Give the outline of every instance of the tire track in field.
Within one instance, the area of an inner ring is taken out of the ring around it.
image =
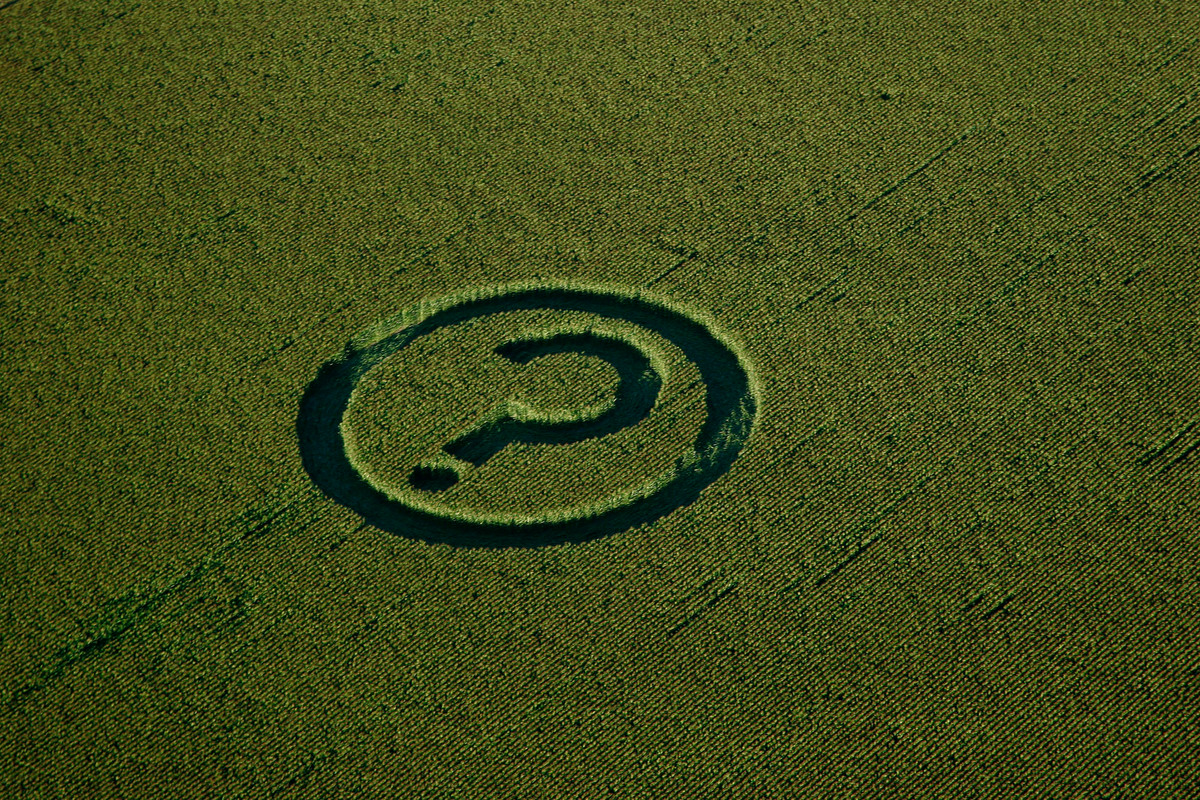
[[[970,315],[955,319],[949,329],[954,333],[961,333],[964,328],[985,318],[989,309],[1000,299],[1010,299],[1016,287],[1025,282],[1035,271],[1053,260],[1054,256],[1064,247],[1073,243],[1082,237],[1086,231],[1076,231],[1071,237],[1024,269],[1015,277],[990,296],[979,303]],[[943,471],[950,462],[943,462],[942,468],[924,476],[906,490],[900,493],[894,501],[884,507],[885,511],[872,517],[875,523],[888,516],[887,512],[920,488]],[[921,416],[924,412],[917,410],[911,412],[893,428],[894,432],[904,428],[912,419]],[[773,457],[770,463],[777,463],[800,449],[806,442],[802,442],[783,454]],[[944,336],[937,334],[932,334],[926,339],[931,343]],[[836,480],[828,480],[822,486],[830,485]],[[861,550],[856,552],[854,558],[861,554]],[[867,546],[875,541],[870,540]]]
[[[961,319],[955,320],[954,329],[960,329],[980,318],[989,306],[996,302],[997,298],[1010,297],[1014,291],[1014,287],[1027,280],[1032,273],[1052,260],[1058,249],[1074,242],[1081,234],[1077,233],[1026,268],[991,297],[967,320]],[[863,208],[851,214],[851,219],[856,218],[878,204],[885,198],[892,195],[918,175],[936,163],[972,133],[977,128],[973,127],[942,148],[932,157],[869,201]],[[695,251],[683,255],[683,259],[670,267],[657,278],[651,280],[654,282],[696,259]],[[1052,196],[1052,192],[1069,179],[1065,178],[1056,182],[1028,204],[1032,204],[1046,199]],[[936,208],[924,213],[913,222],[901,230],[900,235],[912,230],[931,215],[942,209]],[[916,491],[934,476],[930,475],[918,482],[911,490]],[[1158,120],[1152,127],[1158,127],[1168,114]],[[788,457],[788,452],[776,457],[776,461]],[[966,190],[960,186],[954,193],[956,195]],[[1184,51],[1178,51],[1172,59],[1177,59]],[[992,229],[994,233],[1001,229],[1001,224]],[[1185,104],[1178,104],[1172,111],[1180,109]],[[1111,107],[1111,102],[1104,107]],[[830,575],[821,580],[827,580]]]
[[[1051,507],[1038,510],[1038,518],[1029,520],[1028,527],[1034,532],[1047,529],[1078,530],[1095,529],[1100,517],[1109,513],[1108,509],[1125,504],[1134,498],[1154,493],[1158,474],[1149,474],[1125,464],[1120,469],[1122,459],[1095,434],[1102,428],[1108,428],[1113,419],[1139,400],[1132,397],[1127,404],[1115,403],[1083,439],[1091,439],[1090,452],[1109,469],[1094,470],[1089,474],[1102,476],[1099,486],[1091,485],[1088,492],[1073,495],[1074,503],[1068,508],[1053,503],[1053,493],[1039,492]],[[1052,600],[1051,591],[1062,582],[1053,578],[1039,580],[1036,573],[1050,573],[1049,563],[1070,559],[1070,550],[1054,551],[1048,558],[1038,557],[1017,565],[1018,572],[1029,573],[1017,582],[1018,589],[1010,588],[1002,601],[1002,607],[1017,596],[1021,597],[1023,608],[1037,608],[1040,601]],[[1168,502],[1191,494],[1186,483],[1181,480],[1173,489],[1168,487],[1156,493]],[[948,555],[959,549],[962,542],[975,532],[977,526],[970,526],[961,535],[939,548]],[[1068,483],[1074,481],[1064,473],[1058,481]],[[1130,572],[1130,579],[1136,578],[1136,572]],[[959,620],[957,624],[967,624],[968,620]],[[1194,391],[1196,387],[1180,384]],[[989,616],[995,616],[998,606]]]
[[[1060,242],[1055,233],[1043,234],[1042,240],[1050,239],[1055,246],[1038,254],[1034,250],[1035,261],[1024,267],[990,295],[986,297],[969,310],[955,317],[946,330],[958,331],[973,324],[1000,300],[1010,298],[1018,287],[1029,279],[1032,274],[1050,262],[1061,248],[1069,245],[1085,234],[1085,230],[1077,229]],[[1007,217],[1011,219],[1026,212],[1034,205],[1051,199],[1055,190],[1068,182],[1074,176],[1068,176],[1057,180],[1048,188],[1026,202],[1015,212]],[[941,209],[933,209],[920,216],[917,221],[902,229],[901,235],[910,231],[916,225]],[[1021,254],[1008,259],[1005,264],[1011,266],[1030,259],[1029,255]],[[1007,223],[1002,221],[989,232],[988,237],[1003,229]],[[927,341],[935,341],[943,336],[935,333],[928,336]],[[827,290],[832,283],[823,286],[819,293]],[[867,255],[871,255],[880,248],[871,248]],[[955,193],[962,193],[966,189],[961,187]],[[811,294],[805,301],[814,299]]]
[[[1200,447],[1200,434],[1197,434],[1196,439],[1189,444],[1185,444],[1187,435],[1191,433],[1198,420],[1193,419],[1177,433],[1172,436],[1163,444],[1150,453],[1137,460],[1138,464],[1147,467],[1160,459],[1164,459],[1153,473],[1152,477],[1156,478],[1168,472],[1189,459],[1194,452]]]
[[[1082,180],[1090,172],[1115,173],[1110,168],[1114,162],[1109,152],[1110,148],[1127,146],[1135,143],[1149,134],[1181,106],[1177,107],[1156,123],[1140,128],[1125,129],[1120,126],[1124,119],[1135,116],[1132,110],[1103,128],[1099,133],[1088,140],[1095,153],[1082,161],[1073,161],[1065,173],[1048,184],[1022,206],[1009,212],[982,237],[982,241],[1002,241],[1001,237],[1018,223],[1030,216],[1035,207],[1048,205],[1057,199],[1064,198],[1063,192]],[[1001,152],[984,166],[973,170],[972,178],[975,185],[986,183],[994,169],[1009,158],[1009,153]],[[882,247],[894,241],[893,236],[870,248],[852,261],[836,279],[842,279],[861,266],[868,256],[876,255]],[[1063,146],[1065,151],[1077,147],[1080,131],[1076,131],[1065,137],[1071,144]],[[1036,235],[1039,240],[1055,235],[1068,235],[1071,231],[1071,227],[1060,231],[1040,232]],[[1108,103],[1090,117],[1098,120],[1104,112],[1113,106]],[[954,194],[961,194],[967,188],[960,182],[956,187]],[[1175,57],[1190,51],[1190,46],[1182,49]],[[1115,133],[1118,137],[1107,143],[1106,138]],[[936,212],[946,209],[944,204],[932,210]],[[987,129],[998,129],[993,122],[988,124]],[[835,255],[848,248],[835,248]],[[981,132],[983,127],[975,126]],[[1157,73],[1161,67],[1152,72]]]
[[[256,370],[277,359],[287,350],[343,314],[358,302],[357,298],[350,298],[321,315],[313,322],[285,338],[282,343],[248,364],[249,368]],[[468,229],[465,225],[447,235],[439,242],[419,248],[416,254],[410,257],[401,265],[390,272],[367,282],[362,291],[367,294],[378,291],[381,287],[407,272],[412,266],[425,260],[438,251],[451,245],[453,241]]]
[[[121,595],[105,602],[103,610],[84,626],[85,633],[62,644],[39,666],[32,669],[33,676],[10,692],[3,702],[10,709],[17,708],[77,665],[91,659],[143,623],[175,596],[192,587],[219,566],[224,559],[264,536],[279,520],[279,515],[294,508],[296,503],[312,501],[323,496],[306,482],[298,488],[282,485],[277,492],[300,500],[281,500],[278,505],[268,505],[264,510],[252,507],[230,516],[219,526],[232,532],[231,537],[204,556],[190,569],[169,578],[160,578],[149,584],[137,585]],[[333,320],[355,303],[351,298],[324,314],[298,334],[248,365],[249,369],[256,370],[275,360],[291,347]],[[441,242],[423,247],[401,266],[369,283],[366,290],[374,290],[402,274],[411,266],[447,246],[467,229],[465,225],[444,238]],[[236,377],[209,392],[235,398]],[[233,402],[247,418],[251,414],[238,400]],[[256,518],[264,515],[268,523]]]
[[[881,540],[883,524],[900,512],[907,501],[923,493],[931,484],[953,473],[953,468],[974,451],[980,442],[988,439],[994,429],[1001,428],[1011,416],[1019,416],[1026,413],[1028,400],[1013,405],[940,460],[910,485],[894,493],[889,500],[869,515],[864,515],[848,534],[818,547],[815,552],[806,548],[794,551],[793,556],[802,558],[800,573],[790,580],[783,578],[787,566],[770,571],[782,585],[776,590],[780,593],[788,593],[805,586],[811,589],[820,588],[864,556],[870,548]],[[807,496],[789,508],[777,511],[773,517],[764,523],[765,528],[782,528],[804,508],[811,504],[812,496]],[[1036,469],[1035,480],[1060,462],[1071,457],[1090,435],[1090,431],[1071,443],[1049,462]],[[1096,345],[1089,345],[1074,361],[1063,365],[1046,383],[1050,383],[1096,350]],[[1123,321],[1117,321],[1098,339],[1105,340],[1124,326]],[[832,478],[822,483],[818,488],[840,485],[840,479]],[[824,527],[820,519],[808,521],[808,528]],[[970,398],[977,401],[986,392],[986,388],[977,388],[977,393]],[[822,558],[841,550],[834,558]],[[808,444],[814,437],[810,437],[802,444]]]
[[[10,712],[19,709],[31,698],[65,675],[70,670],[94,658],[160,611],[165,604],[221,568],[226,560],[266,536],[284,528],[293,529],[310,524],[318,519],[318,506],[314,502],[320,495],[313,486],[302,486],[298,489],[281,491],[282,498],[261,508],[245,510],[229,517],[223,527],[234,531],[233,537],[206,555],[191,568],[159,585],[139,586],[106,603],[104,612],[87,626],[86,633],[61,645],[46,662],[32,671],[32,675],[10,692],[4,705]]]
[[[1067,508],[1068,517],[1062,518],[1063,505],[1054,505],[1053,510],[1042,510],[1036,519],[1028,520],[1031,534],[1051,528],[1068,529],[1077,529],[1085,527],[1077,524],[1083,515],[1089,513],[1096,514],[1101,507],[1124,503],[1136,496],[1149,491],[1162,474],[1161,470],[1148,474],[1129,467],[1122,471],[1114,470],[1114,474],[1120,473],[1120,477],[1110,478],[1102,487],[1107,490],[1114,488],[1122,477],[1127,479],[1128,488],[1114,500],[1097,498],[1094,492],[1072,494],[1074,503]],[[1068,463],[1068,457],[1079,451],[1084,444],[1092,443],[1091,452],[1098,456],[1104,453],[1098,441],[1098,433],[1112,422],[1121,412],[1129,410],[1129,405],[1118,405],[1113,406],[1108,415],[1070,445],[1061,456],[1041,469],[1036,477],[1039,481],[1043,475],[1059,465]],[[948,553],[957,551],[975,530],[971,528],[963,531],[961,535],[946,541],[941,549]],[[1018,591],[1010,589],[1002,601],[1001,606],[1018,596]],[[962,610],[967,611],[986,595],[986,590],[981,596],[969,602]],[[1175,496],[1180,496],[1186,492],[1186,487],[1181,483]],[[1040,559],[1029,563],[1029,568],[1042,563]],[[992,613],[984,616],[984,620],[993,615],[1000,608],[993,608]],[[1027,600],[1032,596],[1022,593],[1022,598]],[[1051,493],[1042,493],[1042,497],[1052,497]],[[1024,585],[1032,581],[1026,580],[1017,583]]]
[[[965,140],[982,129],[980,125],[971,125],[922,164],[874,196],[842,220],[842,226],[861,217],[885,199],[907,185],[912,179],[926,171]],[[249,362],[249,366],[256,368],[276,359],[280,355],[349,309],[356,302],[352,299],[332,307],[307,326],[284,338],[282,342],[267,353]],[[364,284],[364,293],[376,290],[392,281],[412,265],[449,246],[470,227],[465,221],[461,226],[443,236],[440,241],[420,247],[415,254],[407,258],[405,264],[382,276]],[[1134,79],[1124,91],[1104,104],[1097,115],[1136,89],[1146,77],[1164,70],[1189,51],[1196,39],[1171,52],[1170,56],[1144,76]],[[684,259],[645,282],[652,286],[689,260]],[[770,44],[775,43],[809,21],[805,20],[791,25]],[[1168,48],[1173,41],[1167,40],[1156,53]],[[816,38],[827,29],[822,29],[809,39]],[[714,73],[717,61],[710,65]],[[454,43],[451,38],[441,44]],[[757,55],[765,46],[751,55]]]
[[[732,579],[712,594],[668,630],[665,637],[668,641],[672,639],[703,614],[714,607],[721,601],[736,591],[738,584],[737,579]],[[706,581],[698,590],[710,583]]]

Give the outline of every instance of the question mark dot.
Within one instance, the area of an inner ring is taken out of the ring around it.
[[[440,492],[448,489],[458,483],[460,477],[456,470],[449,466],[440,464],[422,464],[415,467],[409,477],[410,484],[417,490],[431,492]]]

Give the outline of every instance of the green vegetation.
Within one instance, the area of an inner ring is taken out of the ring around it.
[[[1197,798],[1200,583],[1200,8],[1194,0],[933,3],[904,0],[499,4],[446,0],[285,3],[0,0],[0,794],[3,798]]]

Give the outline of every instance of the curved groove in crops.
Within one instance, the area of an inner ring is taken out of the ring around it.
[[[619,376],[615,397],[581,409],[557,409],[546,412],[515,401],[502,404],[478,425],[444,446],[443,450],[456,459],[480,466],[510,443],[541,444],[564,444],[610,434],[636,424],[649,416],[657,400],[667,370],[663,359],[651,357],[640,347],[611,332],[583,330],[579,331],[559,331],[511,341],[495,349],[497,353],[516,363],[525,364],[547,355],[570,353],[600,359],[613,367]]]

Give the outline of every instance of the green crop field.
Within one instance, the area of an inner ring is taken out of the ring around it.
[[[1131,798],[1200,799],[1200,4],[1192,0],[768,0],[546,3],[403,0],[0,0],[0,798]]]

